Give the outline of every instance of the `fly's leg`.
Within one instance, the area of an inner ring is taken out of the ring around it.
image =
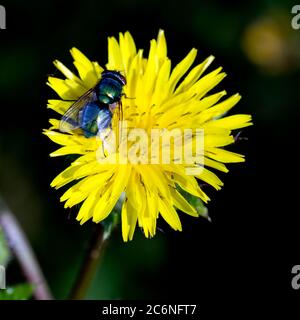
[[[121,95],[124,96],[125,99],[137,99],[134,97],[129,97],[124,93]]]

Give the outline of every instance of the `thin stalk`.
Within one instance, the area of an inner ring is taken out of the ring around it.
[[[19,263],[24,274],[28,282],[33,285],[34,289],[33,295],[36,300],[52,300],[53,298],[51,294],[48,286],[44,276],[38,263],[34,253],[25,235],[16,219],[12,213],[6,208],[0,210],[0,224],[2,228],[6,238],[9,246],[13,254]]]
[[[88,290],[92,281],[94,277],[98,266],[102,258],[104,250],[107,244],[108,237],[109,237],[107,232],[105,232],[104,228],[101,224],[97,224],[95,232],[92,237],[87,253],[82,266],[79,272],[78,277],[73,288],[71,292],[70,299],[75,300],[81,300],[85,298]]]

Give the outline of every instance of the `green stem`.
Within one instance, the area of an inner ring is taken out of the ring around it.
[[[106,232],[101,224],[97,224],[95,232],[91,239],[90,246],[88,250],[82,266],[79,272],[79,274],[71,293],[70,299],[75,300],[81,300],[85,298],[88,290],[92,281],[94,277],[98,266],[100,262],[105,248],[107,244],[110,232]]]

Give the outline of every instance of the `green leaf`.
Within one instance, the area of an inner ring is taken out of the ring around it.
[[[10,256],[10,251],[7,244],[4,234],[0,226],[0,265],[6,267],[8,262],[9,262],[11,255]]]
[[[209,221],[211,221],[210,217],[209,216],[207,207],[206,207],[201,199],[195,196],[190,194],[181,188],[180,187],[178,184],[176,187],[177,189],[180,193],[189,203],[189,204],[195,208],[198,214]]]
[[[33,291],[33,285],[26,283],[21,283],[23,284],[18,284],[14,286],[9,287],[3,290],[0,290],[0,300],[27,300],[31,298]]]

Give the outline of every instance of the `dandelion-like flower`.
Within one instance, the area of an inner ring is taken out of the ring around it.
[[[213,60],[212,56],[192,68],[198,50],[192,49],[183,60],[172,69],[170,60],[167,55],[167,47],[164,32],[160,30],[157,40],[151,40],[148,58],[143,58],[143,50],[137,50],[134,41],[129,32],[119,34],[119,42],[114,37],[108,38],[108,57],[107,70],[116,70],[121,72],[127,80],[118,110],[114,112],[111,127],[118,137],[115,147],[110,150],[110,143],[100,135],[86,137],[78,132],[64,133],[60,132],[60,119],[50,119],[51,127],[44,132],[50,139],[61,146],[51,156],[77,155],[77,159],[51,182],[51,186],[57,189],[72,183],[61,198],[67,208],[82,203],[76,219],[82,224],[90,219],[97,223],[107,218],[119,200],[123,199],[121,212],[123,240],[127,241],[132,239],[137,224],[142,228],[146,237],[155,236],[157,219],[160,215],[173,229],[181,231],[182,227],[177,210],[195,217],[200,215],[188,199],[187,194],[198,198],[206,203],[209,199],[198,184],[198,179],[219,190],[224,183],[210,170],[228,171],[225,163],[244,162],[244,156],[224,149],[227,145],[234,143],[233,130],[251,125],[251,116],[243,114],[224,116],[240,99],[240,94],[235,94],[220,102],[226,91],[208,94],[226,75],[218,68],[202,76]],[[61,99],[49,100],[47,106],[62,115],[88,90],[94,87],[99,81],[104,70],[97,62],[93,62],[74,47],[71,52],[78,75],[76,75],[58,61],[53,62],[66,78],[64,80],[49,76],[48,85],[55,90]],[[167,146],[173,148],[169,153],[170,161],[162,161],[166,145],[154,144],[145,146],[145,142],[153,141],[152,132],[158,132],[161,136],[174,129],[179,131],[190,130],[186,144],[196,148],[198,142],[195,130],[202,129],[201,151],[189,162],[180,148],[185,136],[175,137]],[[120,155],[120,150],[125,137],[131,151],[127,155],[132,161],[111,161]],[[135,142],[129,138],[132,128],[143,129],[143,144]],[[129,129],[123,134],[119,119]],[[153,156],[153,151],[158,145],[160,153]]]

